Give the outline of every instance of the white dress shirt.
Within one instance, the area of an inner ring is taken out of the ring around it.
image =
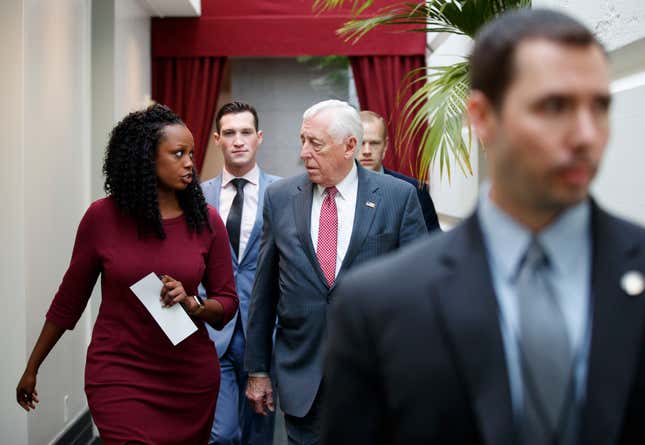
[[[338,215],[337,259],[336,264],[336,275],[337,277],[350,242],[354,221],[358,188],[358,176],[356,164],[352,162],[352,169],[340,183],[336,184],[336,188],[338,192],[335,197]],[[311,237],[314,248],[317,254],[317,246],[320,218],[320,214],[323,201],[326,195],[324,186],[316,185],[313,189],[313,195],[311,213]]]
[[[251,232],[255,223],[258,209],[259,193],[259,180],[260,172],[257,163],[251,170],[241,177],[248,181],[244,188],[244,197],[241,222],[239,246],[239,253],[238,262],[243,257]],[[224,166],[222,174],[222,182],[221,187],[219,212],[223,221],[226,222],[234,199],[237,193],[236,187],[233,185],[232,180],[238,178],[227,171]]]

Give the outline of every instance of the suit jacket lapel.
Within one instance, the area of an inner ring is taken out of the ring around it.
[[[350,266],[353,260],[360,251],[361,247],[367,236],[377,211],[380,197],[378,185],[373,184],[364,168],[357,164],[358,185],[355,214],[350,242],[341,267],[339,272],[339,276]],[[369,202],[373,203],[374,207],[366,205]]]
[[[205,197],[208,202],[216,208],[219,213],[220,207],[220,202],[222,182],[222,176],[221,174],[215,178],[210,187]],[[231,245],[231,253],[233,262],[236,266],[238,263],[238,259],[236,254]],[[223,221],[225,225],[227,221]]]
[[[244,261],[253,244],[258,241],[261,231],[263,217],[262,213],[263,209],[264,194],[267,186],[267,176],[264,171],[260,170],[259,182],[258,187],[258,205],[255,222],[251,232],[249,236],[244,254],[242,258],[242,262]]]
[[[583,410],[580,443],[616,443],[622,425],[624,410],[628,399],[630,386],[635,368],[635,361],[640,351],[640,336],[642,329],[641,310],[636,310],[635,305],[643,295],[629,296],[621,289],[620,280],[627,271],[634,270],[645,273],[637,267],[637,261],[642,265],[641,248],[636,241],[628,238],[618,225],[592,202],[592,237],[593,249],[592,272],[592,303],[593,307],[591,347],[588,364],[586,399]]]
[[[220,205],[220,199],[222,180],[222,176],[221,174],[214,179],[205,195],[206,200],[212,205],[219,211]]]
[[[472,396],[476,418],[485,443],[492,445],[515,443],[515,431],[508,370],[500,325],[498,307],[481,232],[476,215],[472,215],[461,227],[455,229],[454,240],[444,259],[447,266],[452,271],[447,276],[445,282],[438,283],[440,315],[445,319],[445,326],[456,354],[457,362],[461,364],[469,391]]]
[[[319,264],[311,239],[311,212],[313,189],[313,184],[308,180],[306,175],[303,175],[303,181],[298,186],[294,197],[293,206],[296,229],[305,253],[319,277],[326,286],[329,286],[325,277]]]

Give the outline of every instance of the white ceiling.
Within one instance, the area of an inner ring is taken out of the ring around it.
[[[144,2],[148,7],[152,16],[157,17],[199,17],[201,14],[201,0],[144,0]]]

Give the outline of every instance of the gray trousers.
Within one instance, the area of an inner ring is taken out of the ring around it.
[[[318,392],[310,410],[304,417],[297,417],[286,414],[284,416],[286,429],[288,440],[288,445],[318,445],[320,441],[321,415],[321,411],[320,407],[321,403],[322,385]]]

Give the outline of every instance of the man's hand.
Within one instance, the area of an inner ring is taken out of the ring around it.
[[[272,385],[269,377],[249,377],[247,383],[246,392],[246,396],[255,412],[264,416],[275,410],[272,394]]]

